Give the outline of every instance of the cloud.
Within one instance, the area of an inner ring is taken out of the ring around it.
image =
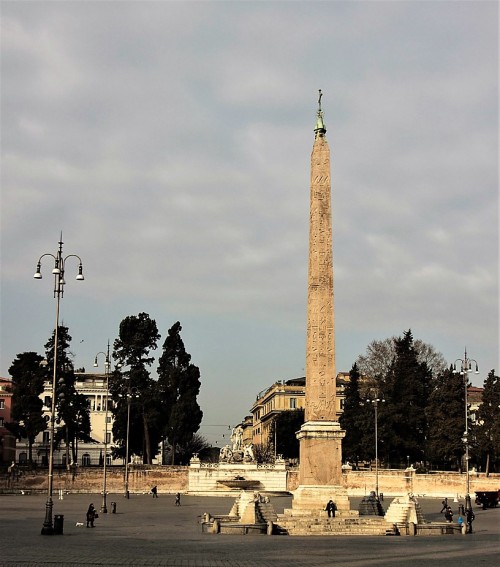
[[[231,401],[232,423],[246,413],[256,392],[278,379],[300,376],[304,365],[309,203],[309,164],[319,87],[324,91],[323,105],[332,157],[337,368],[346,371],[370,341],[400,334],[408,328],[453,360],[466,342],[485,367],[498,367],[498,7],[495,3],[435,2],[296,2],[292,3],[22,2],[2,6],[2,376],[18,351],[42,350],[52,323],[51,289],[28,281],[39,255],[54,248],[62,229],[67,251],[83,257],[87,281],[67,292],[64,302],[65,321],[85,342],[74,350],[81,366],[116,335],[121,318],[145,310],[158,319],[164,335],[173,322],[181,320],[188,350],[206,366],[201,371],[208,388],[241,393],[241,399]],[[206,414],[216,410],[208,392],[203,394]]]

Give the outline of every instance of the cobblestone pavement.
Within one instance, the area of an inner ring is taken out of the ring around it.
[[[85,512],[90,502],[100,509],[102,495],[68,494],[61,500],[54,499],[54,514],[64,514],[64,535],[44,536],[40,534],[45,512],[45,495],[0,495],[0,563],[2,567],[118,565],[184,567],[324,567],[328,566],[377,567],[425,567],[438,562],[440,566],[497,567],[500,550],[500,509],[476,510],[475,533],[471,535],[400,537],[299,537],[258,535],[251,536],[202,534],[200,522],[202,513],[224,514],[229,512],[234,499],[191,496],[182,496],[182,507],[174,506],[174,496],[161,494],[157,500],[148,495],[134,495],[128,500],[121,495],[108,495],[108,510],[111,511],[111,501],[117,501],[117,514],[100,514],[94,529],[85,527]],[[427,520],[442,520],[440,499],[420,499]],[[290,497],[275,497],[272,501],[277,511],[290,506]],[[352,498],[351,506],[356,509],[360,499]]]

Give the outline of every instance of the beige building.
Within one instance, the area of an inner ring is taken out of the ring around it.
[[[93,441],[88,443],[78,442],[78,465],[85,466],[102,464],[105,452],[106,414],[106,378],[104,374],[83,373],[75,372],[75,388],[78,393],[85,395],[89,403],[90,410],[91,436]],[[44,464],[48,462],[50,431],[47,429],[39,434],[33,446],[33,460],[39,464]],[[116,461],[112,459],[113,440],[112,431],[113,420],[111,411],[112,401],[110,397],[107,415],[107,464],[122,464],[122,458]],[[50,416],[52,394],[52,381],[46,381],[41,397],[43,401],[43,407],[44,415]],[[68,458],[71,462],[71,455],[66,455],[66,447],[63,443],[54,453],[54,465],[65,466]],[[28,454],[28,445],[26,440],[17,441],[16,454],[16,460],[20,463],[26,462]]]
[[[270,437],[273,421],[279,413],[296,409],[305,409],[305,387],[306,381],[305,377],[288,380],[278,381],[268,388],[262,391],[258,394],[255,402],[251,409],[253,421],[252,431],[254,444],[266,445],[271,441]],[[345,388],[349,380],[349,373],[342,372],[337,374],[336,385],[336,411],[337,421],[343,411],[345,396]]]

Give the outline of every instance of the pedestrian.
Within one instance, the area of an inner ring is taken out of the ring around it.
[[[98,517],[94,506],[92,502],[88,508],[86,515],[87,528],[90,527],[94,528],[94,521],[96,517]]]
[[[157,486],[153,486],[155,487],[152,487],[151,492],[153,496],[153,498],[158,498],[157,490]]]
[[[473,508],[468,508],[466,514],[466,533],[470,533],[469,534],[473,533],[472,524],[475,519],[475,515],[472,509]]]
[[[175,505],[177,506],[181,506],[181,504],[180,500],[181,496],[180,493],[177,493],[175,499]]]
[[[452,522],[453,520],[453,512],[450,506],[448,506],[446,510],[444,515],[446,520],[449,522]]]
[[[445,512],[447,510],[448,506],[448,500],[446,496],[442,502],[442,508],[440,512],[441,513]]]
[[[330,499],[326,506],[325,510],[328,512],[328,517],[335,517],[336,507],[336,506],[332,499]]]

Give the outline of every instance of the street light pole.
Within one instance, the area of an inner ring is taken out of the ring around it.
[[[51,535],[54,533],[52,517],[53,507],[53,501],[52,497],[53,489],[54,440],[55,426],[55,421],[57,374],[58,329],[59,325],[60,300],[64,294],[64,288],[65,282],[64,278],[65,264],[69,258],[74,257],[79,260],[79,266],[76,280],[80,281],[84,281],[82,262],[80,257],[73,254],[63,257],[63,248],[62,233],[61,233],[58,250],[55,255],[50,253],[45,253],[39,258],[34,276],[35,279],[42,279],[41,268],[41,262],[44,257],[49,256],[53,258],[54,262],[54,266],[52,273],[54,276],[54,297],[56,300],[56,315],[54,337],[54,352],[52,386],[51,413],[49,425],[49,452],[48,475],[48,484],[45,517],[41,532],[42,535]]]
[[[127,389],[127,416],[126,439],[126,444],[125,467],[125,493],[124,495],[128,500],[129,496],[129,445],[130,423],[130,419],[131,397],[138,397],[137,388],[128,386]]]
[[[379,402],[385,402],[385,399],[382,399],[378,397],[367,399],[367,402],[372,403],[374,406],[375,430],[375,492],[378,500],[379,494],[379,485],[378,462],[378,406]]]
[[[465,349],[463,359],[457,359],[453,365],[453,373],[460,373],[464,378],[464,389],[465,411],[465,429],[463,438],[465,449],[465,469],[466,474],[465,493],[465,509],[467,510],[472,509],[470,494],[469,458],[468,420],[468,387],[469,383],[468,376],[468,372],[473,372],[472,367],[473,362],[475,366],[474,374],[479,374],[478,365],[477,360],[468,358],[466,348]],[[457,362],[460,362],[460,369],[457,368]]]
[[[110,356],[110,349],[109,338],[108,341],[106,354],[102,351],[96,354],[94,363],[94,367],[98,367],[98,355],[103,354],[105,357],[105,381],[106,387],[105,410],[105,424],[104,447],[103,478],[103,497],[100,511],[103,513],[107,513],[107,504],[106,499],[107,495],[106,491],[107,477],[107,459],[108,415],[109,389]]]

